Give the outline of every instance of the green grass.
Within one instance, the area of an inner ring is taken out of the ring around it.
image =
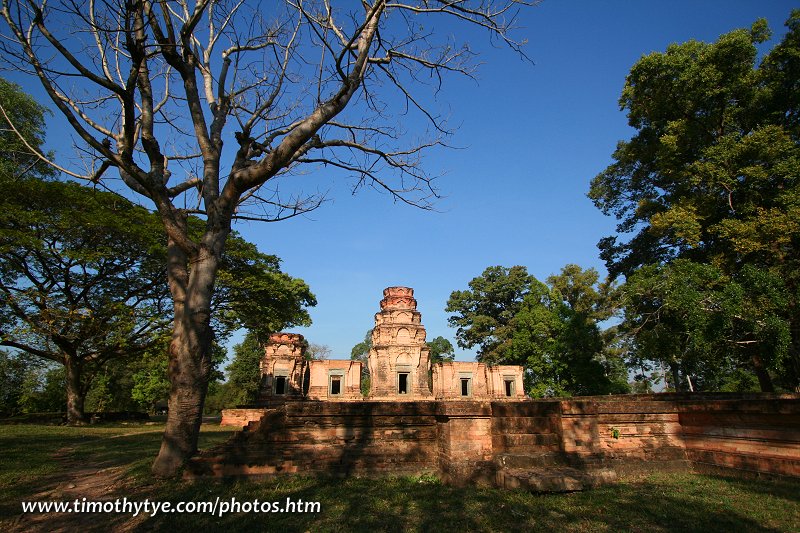
[[[126,497],[130,500],[209,501],[217,500],[285,502],[287,498],[321,502],[320,513],[243,513],[212,516],[205,514],[166,514],[127,523],[129,530],[208,531],[260,530],[273,531],[689,531],[800,531],[800,481],[744,480],[686,474],[655,474],[582,493],[546,495],[472,487],[460,488],[441,485],[433,476],[388,478],[379,480],[359,478],[335,479],[284,477],[256,481],[212,482],[157,481],[149,475],[149,466],[159,446],[161,425],[94,425],[82,428],[30,425],[0,426],[0,519],[8,521],[20,513],[19,501],[40,492],[55,481],[64,480],[64,471],[77,465],[108,466],[123,465],[128,475],[123,487],[117,487],[107,498]],[[82,530],[100,530],[129,521],[127,516],[95,515],[79,524]],[[201,449],[221,441],[230,434],[229,430],[204,425]]]

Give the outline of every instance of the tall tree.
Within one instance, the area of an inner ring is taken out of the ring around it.
[[[232,390],[232,396],[237,404],[248,404],[254,402],[257,398],[261,381],[260,362],[264,355],[264,349],[257,333],[249,330],[242,342],[233,347],[233,359],[226,369],[228,383]]]
[[[437,133],[447,132],[436,111],[425,108],[430,99],[418,93],[419,81],[429,76],[438,82],[449,72],[471,73],[472,52],[467,44],[454,43],[452,25],[443,32],[443,20],[477,27],[519,52],[520,48],[507,31],[522,0],[472,0],[418,4],[380,0],[340,8],[327,0],[309,2],[279,2],[270,6],[268,21],[261,2],[200,0],[195,3],[145,0],[77,3],[3,0],[1,13],[7,25],[0,46],[9,65],[32,71],[96,162],[88,178],[96,181],[113,166],[126,186],[155,205],[168,236],[168,277],[173,299],[174,320],[169,369],[172,383],[169,414],[160,452],[152,468],[156,475],[173,476],[195,451],[210,368],[211,302],[220,263],[233,219],[279,220],[317,207],[320,197],[280,198],[276,178],[290,177],[301,164],[342,170],[358,177],[357,186],[371,185],[398,200],[425,208],[436,193],[418,160],[425,149],[442,144],[439,136],[408,147],[403,124],[408,109],[419,111]],[[192,236],[185,219],[190,212],[205,216],[204,232]]]
[[[603,394],[627,391],[626,375],[623,362],[608,349],[609,340],[598,324],[611,316],[610,285],[599,283],[598,273],[592,269],[584,270],[576,265],[566,265],[560,273],[549,277],[546,284],[529,275],[524,267],[490,267],[480,276],[470,281],[470,291],[453,291],[446,311],[458,313],[449,318],[450,324],[458,326],[457,337],[459,345],[465,348],[479,345],[478,360],[492,364],[517,364],[525,366],[528,390],[535,396]]]
[[[548,277],[547,284],[536,282],[524,300],[521,308],[514,319],[511,350],[512,359],[528,368],[528,386],[532,396],[592,395],[627,392],[627,374],[623,360],[608,349],[608,340],[599,323],[611,317],[611,306],[609,300],[609,285],[599,283],[598,273],[593,269],[582,270],[579,266],[571,264],[564,266],[559,274]]]
[[[163,329],[169,326],[170,299],[164,280],[164,268],[157,250],[162,234],[159,222],[145,210],[112,194],[95,191],[74,183],[49,182],[20,177],[11,188],[4,179],[6,193],[0,201],[0,310],[7,318],[0,327],[0,344],[64,365],[66,374],[67,416],[70,423],[84,422],[84,399],[94,375],[108,360],[137,354],[151,346]]]
[[[502,363],[510,357],[511,340],[513,335],[513,319],[521,308],[524,299],[538,281],[527,273],[527,269],[522,266],[507,267],[493,266],[487,268],[482,274],[469,282],[469,290],[452,292],[445,308],[445,312],[456,313],[448,318],[448,324],[457,328],[456,339],[459,346],[466,349],[477,347],[478,360],[490,363]]]
[[[159,344],[170,323],[171,300],[165,282],[163,231],[158,217],[114,194],[93,190],[75,183],[19,178],[0,201],[0,314],[6,317],[0,327],[0,344],[62,364],[66,371],[67,415],[71,424],[84,421],[84,400],[94,377],[109,360],[138,355]],[[213,330],[217,338],[224,338],[231,329],[252,324],[265,331],[276,331],[291,323],[306,325],[311,322],[305,307],[316,303],[306,284],[280,271],[278,258],[259,252],[253,245],[234,235],[221,263],[220,286],[211,305],[216,311]]]
[[[667,263],[679,258],[713,266],[730,279],[736,277],[748,265],[781,279],[789,296],[783,317],[789,321],[792,339],[781,381],[789,388],[800,388],[800,321],[798,245],[800,238],[800,127],[797,90],[800,85],[800,10],[795,10],[787,23],[789,30],[781,42],[758,63],[757,45],[766,41],[770,36],[765,20],[757,21],[750,30],[737,30],[721,36],[716,43],[690,42],[672,45],[663,53],[653,53],[639,59],[628,76],[620,101],[636,134],[630,141],[620,142],[613,156],[616,161],[593,180],[589,195],[603,212],[619,218],[618,235],[605,238],[598,244],[612,276],[630,276],[643,265]],[[772,390],[770,374],[760,372],[760,380],[765,390]],[[760,363],[754,358],[751,366],[758,371]],[[758,348],[750,351],[757,358]]]

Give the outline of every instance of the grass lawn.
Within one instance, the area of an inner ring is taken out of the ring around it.
[[[551,495],[478,488],[446,487],[430,476],[379,479],[327,479],[286,477],[255,481],[219,482],[160,481],[150,477],[149,466],[158,449],[163,425],[138,423],[75,428],[38,425],[0,425],[0,528],[21,530],[148,531],[152,530],[183,531],[458,531],[800,531],[800,482],[732,479],[697,475],[659,473],[586,492]],[[320,513],[229,513],[220,517],[207,514],[161,514],[151,517],[122,514],[70,514],[30,515],[21,518],[20,500],[73,500],[94,478],[100,483],[86,489],[91,497],[106,500],[125,497],[130,501],[223,501],[285,502],[287,498],[322,504]],[[231,435],[229,429],[204,425],[200,448],[214,445]]]

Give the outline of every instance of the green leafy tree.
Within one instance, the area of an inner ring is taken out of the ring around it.
[[[0,150],[0,178],[10,180],[26,177],[53,177],[55,170],[36,154],[41,153],[45,135],[45,121],[48,111],[28,95],[23,92],[19,86],[0,78]]]
[[[611,275],[631,276],[644,265],[668,263],[680,258],[715,267],[724,276],[733,279],[748,265],[781,279],[789,296],[783,315],[793,335],[778,380],[789,390],[800,387],[800,328],[798,243],[800,239],[800,144],[800,127],[797,90],[800,85],[800,10],[795,10],[786,24],[790,31],[759,63],[757,46],[770,36],[765,20],[757,21],[750,30],[736,30],[720,37],[714,44],[694,41],[672,45],[663,53],[652,53],[638,60],[627,77],[620,103],[636,133],[631,140],[620,142],[613,155],[615,162],[593,180],[589,195],[603,212],[618,217],[617,235],[604,238],[599,245]],[[754,358],[750,364],[764,390],[773,390],[772,374]],[[756,293],[744,299],[774,307],[776,302],[767,303]],[[752,356],[771,348],[752,346]]]
[[[0,312],[7,318],[0,327],[0,344],[64,365],[66,377],[67,415],[70,424],[84,421],[84,401],[93,377],[110,360],[140,353],[151,345],[160,332],[169,326],[170,298],[164,282],[164,270],[157,244],[162,240],[162,231],[157,220],[146,211],[112,194],[89,189],[74,183],[19,178],[0,200]]]
[[[599,324],[611,316],[608,285],[599,283],[598,273],[593,269],[584,270],[576,265],[566,265],[558,275],[549,276],[546,284],[535,281],[513,323],[512,351],[513,359],[526,366],[530,394],[534,397],[623,393],[628,391],[626,370],[623,360],[608,349],[608,339]]]
[[[430,360],[432,364],[454,360],[455,356],[454,348],[451,342],[443,337],[439,336],[426,343],[430,351]]]
[[[85,407],[87,412],[96,413],[111,412],[140,411],[140,406],[133,396],[133,388],[135,384],[133,380],[133,369],[138,361],[133,361],[129,358],[110,360],[96,373],[86,394]]]
[[[362,364],[362,369],[360,386],[362,395],[368,396],[371,383],[371,378],[369,370],[368,361],[369,353],[372,348],[372,334],[373,330],[369,329],[366,333],[363,341],[355,345],[351,350],[351,360],[360,361]]]
[[[627,391],[626,373],[622,359],[608,349],[608,337],[599,324],[611,316],[610,285],[599,283],[599,276],[593,269],[585,270],[576,265],[566,265],[558,275],[550,276],[546,284],[529,275],[524,267],[490,267],[479,277],[471,280],[469,291],[454,291],[448,303],[447,311],[459,313],[449,319],[451,324],[458,326],[457,339],[461,347],[479,346],[478,359],[491,364],[517,364],[525,366],[529,392],[534,396],[556,396],[616,393]]]
[[[5,416],[15,415],[23,412],[23,398],[30,392],[26,390],[26,385],[31,383],[31,374],[36,373],[41,365],[35,358],[28,355],[23,352],[15,353],[5,350],[0,350],[0,415]]]
[[[351,360],[361,361],[363,365],[367,365],[369,353],[372,348],[372,328],[366,333],[363,341],[355,345],[351,350]]]
[[[54,413],[63,412],[63,407],[66,403],[65,376],[64,367],[48,362],[39,362],[43,364],[37,364],[31,367],[31,371],[26,374],[26,378],[23,384],[20,401],[21,413],[41,413],[45,412]]]
[[[511,357],[510,350],[514,330],[513,319],[522,307],[522,303],[535,280],[523,266],[506,267],[494,266],[487,268],[482,274],[469,282],[469,290],[451,292],[445,311],[453,314],[447,319],[450,325],[457,328],[456,336],[457,344],[462,348],[469,349],[478,346],[477,355],[479,361],[495,364],[505,362]]]
[[[235,405],[253,403],[257,398],[261,380],[260,362],[264,355],[264,346],[256,332],[249,330],[242,342],[233,347],[233,359],[226,369],[228,383],[232,390],[232,397]]]
[[[651,265],[641,268],[631,276],[623,288],[625,314],[621,328],[631,336],[631,358],[653,360],[669,369],[668,381],[675,390],[740,390],[750,381],[744,375],[749,371],[752,377],[752,362],[758,363],[758,372],[782,371],[789,345],[789,324],[781,315],[788,297],[781,279],[747,265],[733,278],[727,276],[714,266],[678,259],[667,265]]]
[[[132,369],[132,378],[133,386],[131,390],[131,398],[143,409],[150,413],[154,413],[158,404],[166,399],[169,393],[168,366],[168,359],[166,352],[168,345],[168,338],[165,337],[151,348],[147,350],[135,362]]]
[[[213,319],[212,328],[216,337],[225,338],[229,332],[241,328],[256,332],[260,339],[266,339],[270,334],[290,327],[311,325],[311,319],[307,309],[316,305],[316,299],[309,287],[302,279],[294,278],[280,270],[280,258],[260,252],[254,244],[245,241],[235,231],[228,242],[217,277],[218,283],[212,303]]]

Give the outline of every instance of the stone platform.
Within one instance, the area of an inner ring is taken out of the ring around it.
[[[664,394],[576,398],[568,400],[360,402],[319,402],[300,400],[236,413],[244,428],[227,442],[193,459],[185,472],[188,478],[269,475],[288,473],[336,475],[381,475],[435,473],[451,484],[477,484],[542,491],[572,491],[612,482],[620,475],[657,470],[700,470],[756,476],[787,476],[800,478],[800,395]]]

